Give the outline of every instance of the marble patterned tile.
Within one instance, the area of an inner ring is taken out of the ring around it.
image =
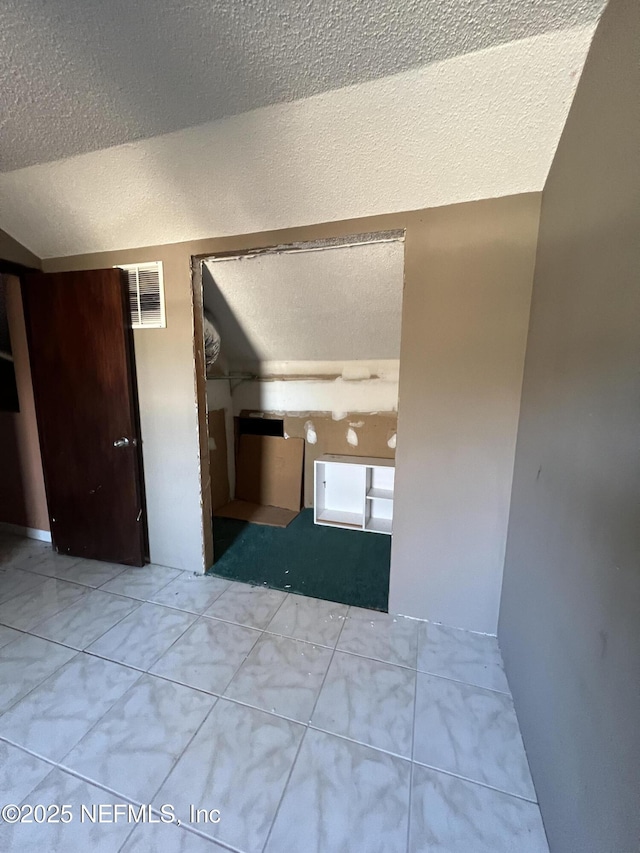
[[[28,591],[41,584],[45,581],[44,577],[13,567],[9,566],[0,568],[0,604]]]
[[[42,541],[16,535],[0,533],[0,562],[3,566],[16,565],[18,561],[28,559],[29,557],[51,552],[51,545]]]
[[[232,583],[212,605],[206,610],[204,615],[259,629],[265,628],[279,607],[287,597],[287,593],[276,590],[239,583]]]
[[[217,620],[201,618],[184,633],[182,637],[157,660],[151,668],[151,672],[192,687],[221,695],[260,636],[258,631]]]
[[[418,631],[419,622],[403,617],[360,608],[350,607],[338,644],[338,649],[395,664],[415,668]]]
[[[213,706],[215,699],[192,689],[147,675],[140,678],[107,712],[94,727],[62,760],[63,765],[92,780],[141,803],[149,802]]]
[[[177,817],[187,823],[189,803],[199,808],[215,808],[220,810],[222,820],[217,824],[198,825],[201,831],[246,853],[260,853],[265,842],[304,731],[304,726],[220,698],[152,802],[159,804],[170,803],[176,806]]]
[[[53,761],[59,761],[89,730],[141,675],[137,671],[81,653],[80,653],[13,706],[11,710],[0,717],[0,736]]]
[[[33,853],[37,851],[56,853],[113,853],[119,849],[131,831],[131,825],[121,816],[117,822],[97,822],[97,808],[102,804],[111,812],[114,805],[121,801],[116,797],[54,767],[45,778],[27,797],[29,803],[50,804],[70,804],[73,818],[71,822],[17,824],[2,827],[1,845],[4,853]],[[90,810],[95,809],[95,824],[86,818],[81,821],[81,805]]]
[[[498,645],[497,638],[436,624],[419,622],[418,670],[438,675],[509,694],[509,690]]]
[[[0,741],[0,805],[21,803],[27,796],[52,770],[52,766],[38,758],[10,744]]]
[[[409,669],[336,651],[320,694],[311,722],[313,726],[406,757],[411,757],[416,673]]]
[[[21,569],[50,577],[56,577],[63,574],[65,570],[72,566],[82,559],[79,557],[71,557],[67,555],[59,554],[49,544],[44,549],[34,550],[19,559],[15,560],[14,564]]]
[[[275,635],[263,634],[236,674],[225,692],[225,696],[304,723],[308,722],[332,656],[331,649]]]
[[[38,636],[83,650],[139,606],[138,602],[92,589],[88,594],[55,615],[34,626],[31,631]]]
[[[0,625],[0,649],[4,646],[13,641],[19,638],[24,635],[22,633],[6,626]]]
[[[96,641],[89,646],[89,651],[115,661],[146,670],[178,639],[195,620],[196,616],[145,602]]]
[[[27,634],[19,634],[18,638],[3,647],[0,653],[0,714],[9,708],[76,655],[75,651]]]
[[[81,559],[63,570],[56,576],[62,579],[79,584],[88,586],[93,588],[97,588],[121,574],[127,567],[123,565],[119,564],[86,559]]]
[[[412,789],[411,823],[409,853],[424,853],[437,850],[443,853],[530,853],[549,853],[539,809],[536,804],[425,768],[415,764]]]
[[[505,694],[441,678],[418,673],[415,727],[414,760],[528,799],[535,799],[535,794],[512,700]]]
[[[329,647],[335,647],[346,616],[348,611],[348,606],[299,595],[290,594],[281,606],[266,628],[269,632]]]
[[[70,605],[76,602],[89,592],[88,588],[56,579],[48,578],[28,591],[0,604],[0,623],[22,630],[27,631],[43,620],[54,615]]]
[[[409,812],[410,762],[318,731],[308,730],[296,762],[264,853],[405,853]]]
[[[221,846],[209,838],[204,838],[181,827],[177,827],[173,824],[140,824],[134,831],[118,853],[166,853],[229,853],[228,848]]]
[[[210,576],[196,575],[184,571],[180,576],[173,580],[156,593],[150,596],[150,601],[170,607],[198,614],[204,613],[211,605],[229,586],[231,582],[225,579]]]
[[[104,584],[101,589],[106,592],[116,593],[140,600],[147,600],[170,582],[182,574],[179,570],[151,564],[142,567],[128,568],[113,579]]]

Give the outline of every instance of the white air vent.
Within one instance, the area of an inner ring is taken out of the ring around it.
[[[136,329],[145,328],[166,328],[163,276],[162,261],[137,264],[121,264],[117,266],[128,273],[129,281],[129,290],[132,328]]]

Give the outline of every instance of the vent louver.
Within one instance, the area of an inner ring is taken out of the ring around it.
[[[137,264],[119,264],[119,268],[127,272],[129,280],[129,290],[132,328],[136,329],[145,328],[166,328],[162,262],[150,262]]]

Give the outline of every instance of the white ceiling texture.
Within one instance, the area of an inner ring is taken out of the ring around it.
[[[404,261],[404,243],[400,239],[301,251],[273,252],[205,262],[206,270],[203,275],[204,304],[221,336],[225,356],[231,369],[258,370],[264,362],[326,361],[341,363],[357,360],[399,360]]]
[[[321,2],[184,0],[0,0],[0,226],[42,257],[170,242],[437,205],[542,188],[604,0],[325,0]]]

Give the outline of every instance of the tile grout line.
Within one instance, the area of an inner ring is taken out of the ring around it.
[[[0,711],[0,729],[2,724],[2,719],[8,712],[13,710],[17,704],[27,698],[51,677],[59,672],[65,666],[73,661],[81,652],[66,646],[63,647],[75,652],[69,659],[65,661],[49,673],[40,681],[29,690],[25,694],[9,704],[9,706]],[[39,636],[35,639],[43,640]],[[3,739],[3,737],[0,732],[0,739]],[[34,636],[36,635],[26,634],[29,636]],[[11,642],[18,642],[16,640]]]
[[[58,770],[62,773],[85,783],[135,806],[149,805],[152,812],[159,815],[161,813],[150,803],[142,803],[134,798],[77,771],[61,762],[56,762],[0,735],[0,740],[50,766],[51,770],[44,778],[48,777],[53,770]],[[243,853],[240,849],[207,835],[188,825],[182,823],[178,825],[171,821],[171,825],[175,826],[177,830],[183,829],[207,841],[211,841],[234,853]],[[118,850],[120,851],[127,844],[136,828],[142,824],[135,823]],[[24,796],[23,801],[45,780],[43,779],[36,783],[32,789]],[[165,777],[157,790],[162,786],[167,777]],[[173,770],[178,758],[167,775]],[[210,710],[205,717],[209,716]]]
[[[325,684],[327,676],[335,655],[336,649],[348,618],[351,607],[349,605],[343,619],[343,623],[338,633],[329,662],[312,708],[309,714],[309,720],[305,726],[305,729],[291,766],[285,783],[262,849],[262,853],[265,853],[267,847],[280,810],[286,794],[299,756],[304,742],[311,727],[311,721],[321,694]]]
[[[538,806],[538,802],[522,795],[493,786],[488,784],[439,767],[427,764],[423,762],[414,760],[412,763],[419,767],[422,767],[435,772],[481,787],[512,798]]]
[[[122,622],[122,621],[137,611],[143,602],[138,602],[137,606],[132,609],[131,611],[120,618],[100,635],[92,639],[88,646],[79,649],[76,647],[62,641],[53,640],[40,634],[33,633],[32,635],[44,640],[58,644],[68,648],[77,650],[79,652],[86,652],[90,645],[96,642],[100,639],[107,633]],[[58,616],[65,612],[69,608],[64,608],[63,610],[44,620],[29,630],[34,633],[38,627],[46,622],[51,618]],[[70,609],[82,599],[80,599],[69,606]]]
[[[418,627],[415,634],[416,642],[415,660],[416,672],[414,682],[414,695],[413,718],[411,746],[411,760],[409,782],[409,798],[408,807],[406,848],[408,853],[410,849],[411,835],[411,825],[413,798],[414,772],[415,768],[414,760],[415,736],[416,730],[417,708],[418,678],[418,665],[420,650],[420,631]]]

